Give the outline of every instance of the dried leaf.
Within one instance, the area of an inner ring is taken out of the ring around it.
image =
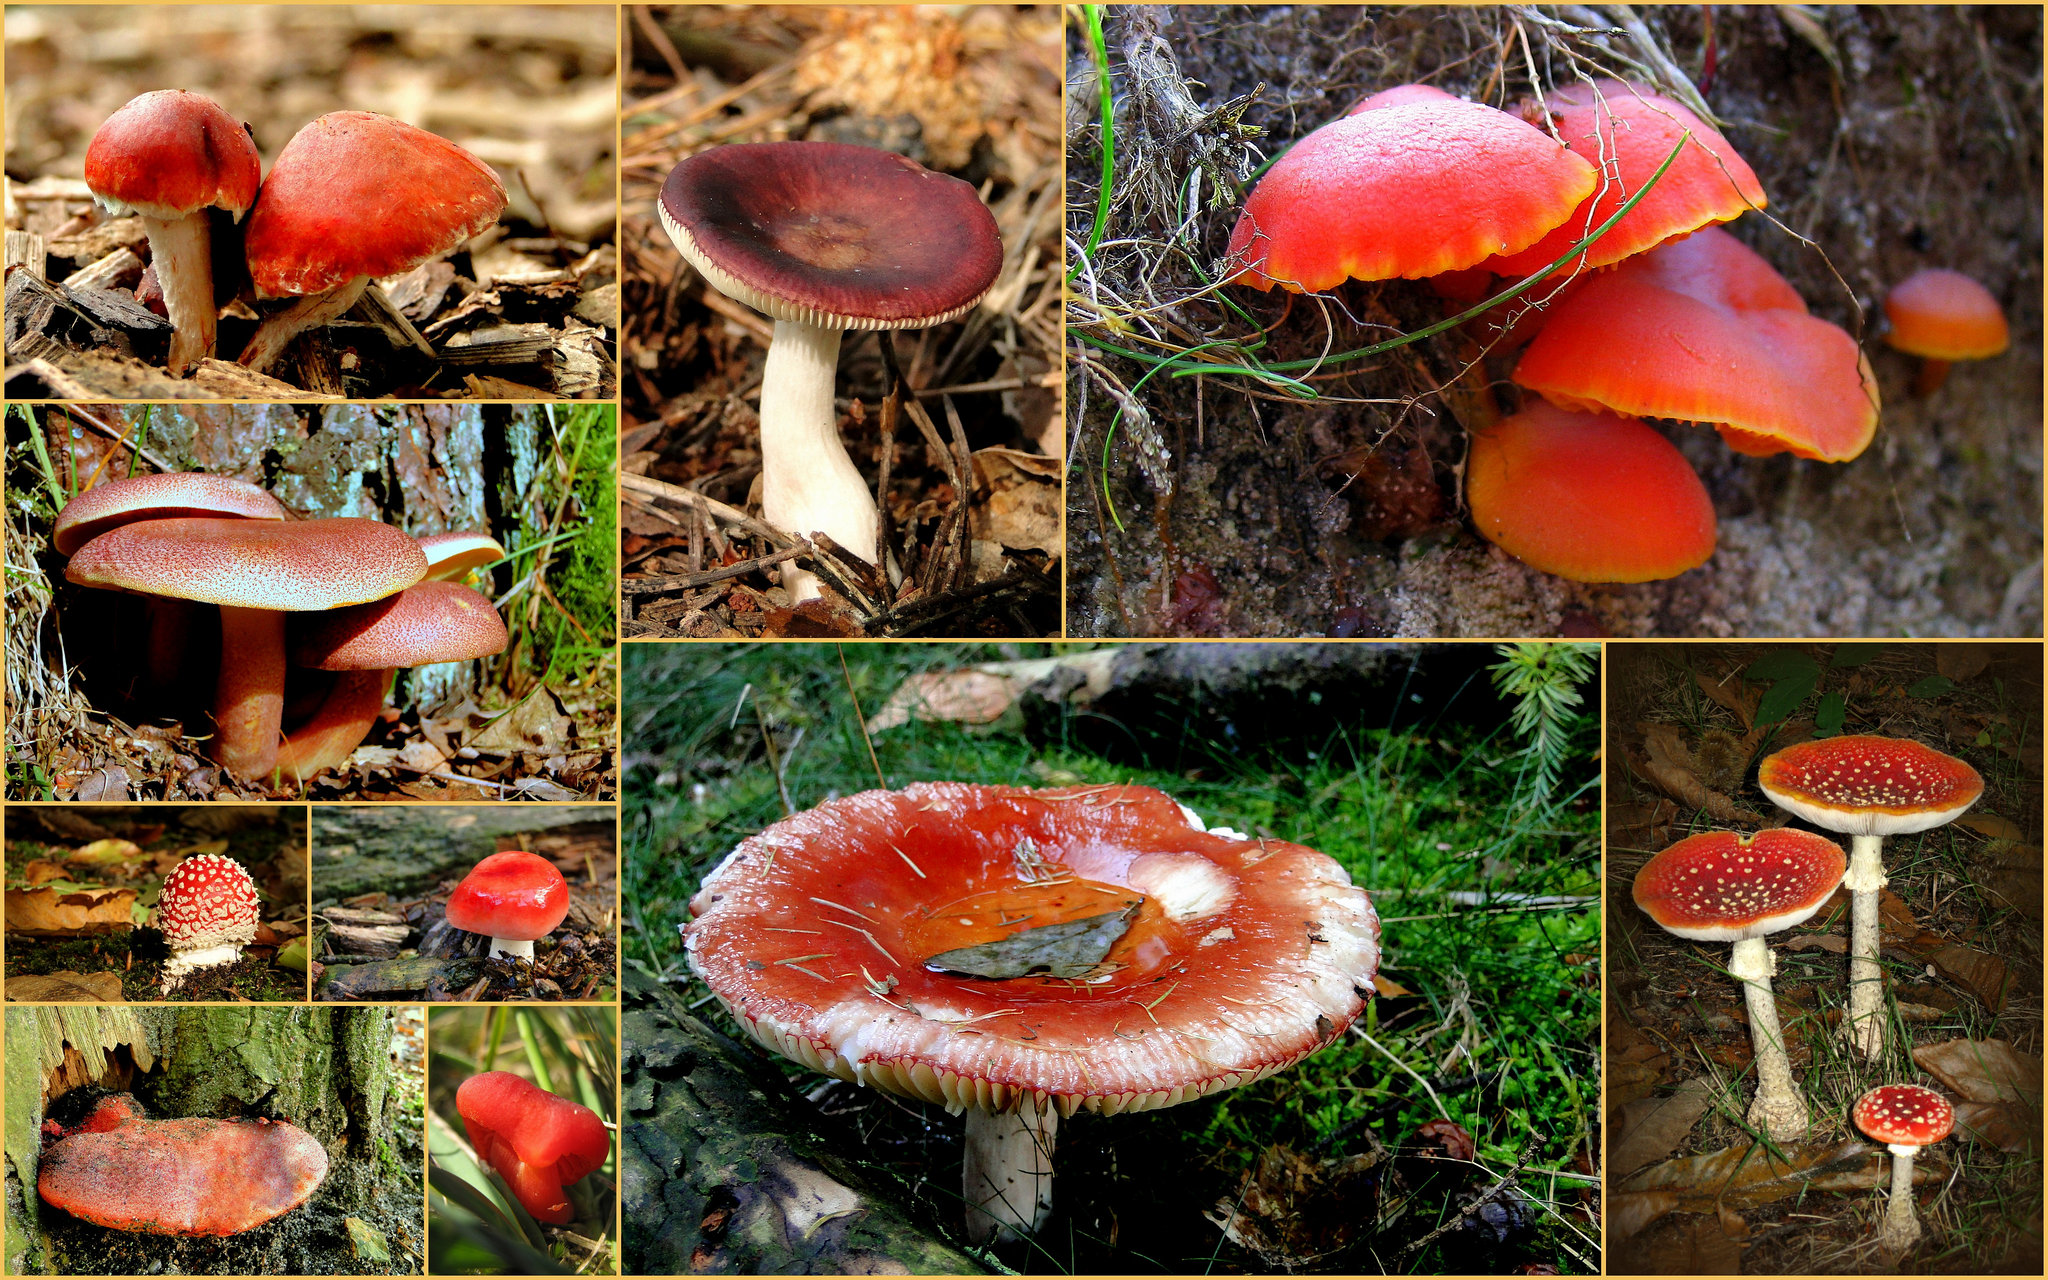
[[[1914,949],[1944,974],[1967,988],[1994,1013],[2002,1011],[2013,979],[2005,962],[1995,956],[1960,945],[1945,945],[1926,950]]]
[[[1050,925],[1022,929],[996,941],[944,952],[925,958],[924,965],[933,970],[992,979],[1010,979],[1042,971],[1056,978],[1080,978],[1101,962],[1129,927],[1142,903],[1142,899],[1120,910]]]
[[[980,670],[965,670],[923,673],[905,680],[866,726],[871,735],[917,720],[983,724],[997,720],[1014,702],[1013,682],[1006,676]]]
[[[1616,1243],[1636,1234],[1677,1207],[1680,1198],[1673,1192],[1661,1190],[1635,1193],[1614,1193],[1608,1199],[1608,1224],[1612,1240]]]
[[[1061,465],[1060,459],[995,447],[978,450],[971,457],[977,476],[988,491],[987,501],[971,508],[970,525],[974,538],[994,541],[1007,548],[1040,550],[1055,557],[1063,552]]]
[[[2043,1091],[2042,1058],[2015,1050],[2010,1044],[1999,1040],[1979,1041],[1955,1039],[1914,1049],[1914,1062],[1935,1076],[1957,1097],[1975,1102],[2018,1102],[2038,1108]]]
[[[45,975],[26,975],[9,978],[6,983],[6,997],[10,1000],[46,1003],[118,1003],[123,1001],[121,974],[114,972],[102,972],[87,974],[70,971],[61,971]]]
[[[142,851],[138,845],[125,839],[108,838],[94,841],[78,849],[62,855],[65,863],[109,864],[121,864],[142,858]],[[221,842],[223,852],[226,842]]]
[[[5,892],[5,921],[9,932],[54,936],[113,932],[130,927],[137,891],[130,889],[85,889],[69,892],[53,887],[9,891]]]
[[[1697,1077],[1681,1082],[1670,1095],[1635,1100],[1619,1108],[1609,1149],[1608,1166],[1610,1173],[1623,1176],[1652,1163],[1669,1157],[1681,1144],[1702,1115],[1713,1105],[1714,1086],[1707,1077]]]
[[[1425,1123],[1417,1129],[1417,1138],[1427,1144],[1433,1143],[1439,1146],[1447,1157],[1454,1160],[1473,1160],[1476,1154],[1476,1144],[1470,1133],[1454,1121],[1447,1119],[1437,1119]]]
[[[1994,840],[2020,841],[2024,839],[2024,832],[2018,824],[2007,818],[1991,813],[1965,814],[1955,820],[1956,825],[1976,832]]]
[[[1990,661],[1990,647],[1981,643],[1966,642],[1962,643],[1936,645],[1937,671],[1942,675],[1958,683],[1966,682],[1984,671]]]
[[[1687,807],[1703,810],[1719,821],[1750,826],[1770,825],[1764,816],[1742,808],[1726,796],[1707,787],[1692,770],[1689,755],[1681,740],[1676,725],[1651,723],[1645,726],[1645,746],[1650,756],[1641,770],[1648,780]]]

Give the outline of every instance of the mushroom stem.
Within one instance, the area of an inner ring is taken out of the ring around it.
[[[1910,1249],[1919,1239],[1921,1232],[1912,1192],[1912,1173],[1914,1158],[1920,1147],[1901,1144],[1887,1144],[1894,1157],[1890,1198],[1876,1236],[1876,1245],[1886,1253],[1901,1254]]]
[[[850,552],[874,564],[877,510],[873,497],[847,453],[839,433],[833,395],[841,336],[840,330],[777,319],[765,363],[760,409],[762,452],[762,510],[768,524],[802,538],[821,531]],[[816,575],[784,565],[784,581],[794,603],[818,597],[820,591]]]
[[[146,596],[144,600],[145,621],[148,631],[144,673],[146,686],[154,692],[175,688],[185,658],[194,609],[191,602],[176,597]]]
[[[1884,1052],[1883,976],[1878,961],[1880,926],[1879,894],[1887,882],[1880,856],[1882,836],[1856,835],[1852,837],[1851,859],[1843,884],[1851,893],[1851,936],[1848,1011],[1842,1025],[1842,1038],[1866,1060],[1875,1060]]]
[[[211,239],[204,209],[170,221],[144,214],[142,218],[168,316],[173,326],[166,369],[174,376],[181,376],[200,360],[215,354],[217,317],[212,290]]]
[[[1774,1141],[1787,1141],[1803,1136],[1809,1127],[1809,1111],[1793,1080],[1771,987],[1776,960],[1762,936],[1735,942],[1729,972],[1743,983],[1753,1037],[1758,1084],[1747,1118],[1752,1127],[1761,1129]]]
[[[279,611],[222,605],[221,613],[221,651],[214,706],[217,737],[215,757],[232,775],[250,782],[268,777],[275,767],[279,750],[285,671],[283,614]]]
[[[275,768],[282,777],[302,781],[343,764],[368,735],[379,716],[395,675],[395,668],[340,672],[321,704],[301,726],[287,736],[278,753]]]
[[[489,955],[532,961],[534,952],[533,940],[528,939],[504,938],[493,936],[490,943]]]
[[[1000,1236],[1016,1236],[1035,1231],[1044,1221],[1051,1209],[1052,1152],[1059,1113],[1049,1104],[1041,1106],[1027,1099],[1013,1110],[996,1113],[970,1107],[966,1114],[966,1146],[963,1164],[963,1188],[968,1209],[966,1226],[969,1241],[980,1246]]]
[[[1931,396],[1943,386],[1952,366],[1952,361],[1933,358],[1924,358],[1920,366],[1913,387],[1913,395],[1921,397]]]
[[[265,318],[239,357],[239,363],[259,372],[267,370],[277,361],[294,337],[304,330],[328,323],[344,314],[361,299],[370,277],[360,276],[326,292],[305,296]]]
[[[174,950],[165,965],[162,975],[162,990],[167,994],[181,985],[185,976],[202,969],[235,963],[241,955],[241,944],[230,942],[209,947],[180,951]]]

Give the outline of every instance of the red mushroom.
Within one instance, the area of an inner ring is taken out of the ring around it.
[[[808,141],[721,145],[687,156],[667,177],[656,205],[664,227],[680,253],[721,293],[770,316],[776,323],[763,371],[760,406],[762,513],[770,525],[803,538],[822,531],[841,547],[880,569],[876,504],[840,439],[832,392],[843,330],[923,329],[971,312],[994,284],[1004,260],[999,228],[974,186],[889,152],[846,144]],[[815,574],[785,567],[784,580],[795,602],[819,595]]]
[[[1339,1036],[1365,1006],[1379,954],[1379,923],[1370,902],[1332,858],[1296,844],[1205,829],[1167,795],[1143,787],[1107,786],[1042,790],[936,782],[836,799],[750,836],[707,876],[684,929],[690,967],[759,1042],[819,1072],[968,1113],[964,1185],[971,1239],[1036,1229],[1050,1204],[1051,1152],[1058,1118],[1082,1110],[1111,1114],[1170,1106],[1283,1071]]]
[[[269,1121],[190,1118],[165,1121],[146,1120],[132,1096],[116,1095],[102,1101],[80,1129],[52,1144],[41,1156],[37,1190],[44,1201],[80,1219],[118,1231],[184,1236],[227,1236],[251,1230],[301,1205],[319,1188],[328,1171],[328,1156],[316,1138],[293,1125]]]
[[[140,214],[173,331],[167,368],[175,376],[214,353],[217,320],[206,209],[219,206],[238,221],[258,196],[261,160],[246,130],[216,103],[200,94],[166,89],[137,96],[108,118],[91,138],[85,158],[85,180],[98,202],[116,215]]]
[[[242,946],[254,941],[261,903],[252,876],[239,862],[216,854],[196,854],[179,863],[166,877],[157,906],[157,923],[173,953],[164,970],[163,987],[166,993],[180,985],[185,975],[198,970],[237,962]]]
[[[1912,1194],[1912,1166],[1918,1149],[1946,1138],[1953,1129],[1955,1114],[1952,1105],[1935,1090],[1913,1085],[1889,1085],[1871,1089],[1856,1102],[1852,1114],[1856,1127],[1874,1140],[1885,1143],[1894,1158],[1890,1199],[1876,1235],[1876,1244],[1887,1253],[1898,1254],[1910,1249],[1922,1234]]]
[[[1687,837],[1654,856],[1638,871],[1632,886],[1635,904],[1666,931],[1687,939],[1734,942],[1728,973],[1743,984],[1753,1037],[1758,1083],[1747,1121],[1777,1142],[1803,1137],[1810,1125],[1809,1111],[1793,1080],[1770,983],[1776,961],[1766,942],[1766,935],[1802,924],[1822,907],[1841,881],[1847,864],[1841,848],[1823,837],[1783,827],[1746,836],[1722,830]]]
[[[457,1089],[457,1107],[472,1146],[483,1160],[504,1178],[518,1202],[536,1219],[562,1226],[572,1219],[566,1187],[602,1167],[610,1153],[610,1133],[595,1111],[552,1094],[509,1072],[491,1071],[468,1077]]]
[[[372,278],[398,274],[453,249],[496,223],[506,203],[504,188],[490,167],[455,143],[397,120],[367,112],[343,111],[321,116],[297,132],[279,155],[250,216],[246,242],[249,270],[259,298],[295,297],[300,300],[266,318],[241,354],[239,362],[258,370],[270,367],[298,332],[336,319],[356,303]]]
[[[570,905],[568,887],[559,870],[545,858],[525,851],[504,851],[483,858],[459,884],[448,900],[445,916],[454,929],[490,936],[490,954],[532,960],[534,940],[548,936],[566,917]]]
[[[1924,358],[1913,388],[1915,395],[1930,396],[1944,384],[1952,362],[1987,358],[2005,351],[2009,344],[2009,324],[1999,304],[1987,288],[1967,275],[1946,269],[1923,269],[1906,278],[1888,293],[1884,305],[1891,328],[1885,339],[1893,348]]]
[[[1868,735],[1848,735],[1796,744],[1767,757],[1759,767],[1759,788],[1781,808],[1821,828],[1852,836],[1851,860],[1844,885],[1851,891],[1852,925],[1849,1004],[1841,1034],[1867,1059],[1877,1060],[1884,1047],[1883,980],[1878,961],[1880,922],[1879,893],[1887,882],[1880,857],[1883,836],[1926,831],[1952,821],[1976,802],[1983,792],[1983,778],[1966,762],[1913,741]]]

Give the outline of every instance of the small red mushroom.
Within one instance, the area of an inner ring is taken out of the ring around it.
[[[510,1072],[492,1071],[469,1077],[457,1089],[457,1108],[471,1143],[481,1158],[505,1179],[516,1199],[537,1219],[561,1226],[572,1220],[566,1187],[600,1168],[610,1154],[610,1133],[602,1120],[591,1109],[552,1094]]]
[[[1891,328],[1885,341],[1894,348],[1924,358],[1913,388],[1915,396],[1930,396],[1942,386],[1954,361],[1990,358],[2009,347],[2009,324],[1996,298],[1981,283],[1964,274],[1946,269],[1923,269],[1906,278],[1888,293],[1884,305]]]
[[[522,851],[506,851],[490,855],[478,863],[450,895],[445,912],[448,922],[457,929],[490,936],[490,954],[532,959],[534,940],[548,936],[564,919],[570,906],[566,881],[552,863],[537,855]]]
[[[1877,1142],[1885,1142],[1894,1158],[1890,1200],[1876,1236],[1876,1244],[1887,1253],[1904,1253],[1922,1234],[1912,1195],[1912,1165],[1918,1149],[1946,1138],[1953,1129],[1955,1114],[1952,1106],[1938,1091],[1915,1085],[1889,1085],[1872,1089],[1858,1100],[1851,1115],[1857,1127]]]
[[[241,947],[254,940],[261,904],[252,876],[240,863],[221,855],[197,854],[181,862],[166,876],[157,908],[158,925],[173,953],[164,970],[163,989],[167,994],[181,983],[185,975],[203,968],[231,964],[239,959]]]
[[[329,1171],[327,1153],[313,1136],[291,1124],[196,1118],[152,1122],[128,1094],[105,1098],[78,1130],[52,1144],[41,1156],[37,1191],[47,1203],[85,1221],[119,1231],[186,1236],[226,1236],[248,1231],[295,1208],[315,1192]]]

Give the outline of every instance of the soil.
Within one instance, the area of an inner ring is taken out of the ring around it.
[[[1703,567],[1669,581],[1630,586],[1581,585],[1532,570],[1479,539],[1460,518],[1463,432],[1436,392],[1457,368],[1450,348],[1432,339],[1316,379],[1322,399],[1305,403],[1232,377],[1153,378],[1131,394],[1153,426],[1125,412],[1105,447],[1118,396],[1147,370],[1086,343],[1122,339],[1076,307],[1081,350],[1108,375],[1071,374],[1069,635],[2039,635],[2041,630],[2041,13],[2035,8],[1712,8],[1711,39],[1699,7],[1641,9],[1646,43],[1624,37],[1611,45],[1517,11],[1300,7],[1111,9],[1105,26],[1117,107],[1117,203],[1079,297],[1116,312],[1155,306],[1176,345],[1251,334],[1246,321],[1203,298],[1188,255],[1163,252],[1191,171],[1206,163],[1226,194],[1192,218],[1192,261],[1213,272],[1238,213],[1230,181],[1374,90],[1417,80],[1502,107],[1529,93],[1531,59],[1546,87],[1655,50],[1701,90],[1729,140],[1758,173],[1780,226],[1753,212],[1729,227],[1787,277],[1817,315],[1856,334],[1876,371],[1885,408],[1875,444],[1850,464],[1734,456],[1706,430],[1657,423],[1701,473],[1720,519],[1719,552]],[[1998,359],[1958,367],[1935,396],[1910,396],[1916,361],[1883,345],[1880,302],[1889,285],[1929,265],[1957,269],[1986,282],[2011,320],[2012,348]],[[1435,322],[1445,313],[1425,284],[1344,284],[1321,304],[1231,288],[1228,296],[1271,332],[1263,358],[1281,361],[1352,349]],[[1069,239],[1084,242],[1095,219],[1101,161],[1095,75],[1084,30],[1070,26]],[[1140,84],[1126,47],[1149,23],[1164,42]],[[1195,98],[1174,115],[1176,74]],[[1230,120],[1269,132],[1246,140]]]

